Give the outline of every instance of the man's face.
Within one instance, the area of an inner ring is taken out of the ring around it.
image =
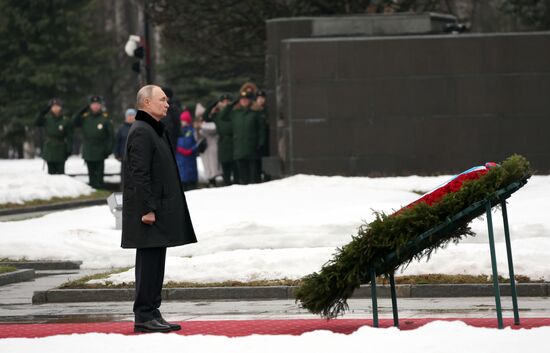
[[[219,106],[222,107],[222,108],[227,106],[230,102],[230,100],[229,99],[225,99],[219,102]]]
[[[100,111],[102,107],[101,103],[97,102],[93,102],[90,104],[90,108],[93,113],[96,113]]]
[[[145,100],[145,105],[144,110],[156,119],[159,120],[166,116],[168,108],[169,108],[168,99],[165,93],[159,87],[154,87],[153,90],[151,99],[147,98]]]
[[[53,104],[50,109],[52,113],[56,116],[59,116],[61,112],[62,108],[60,105],[56,104]]]
[[[132,124],[135,120],[135,115],[128,115],[125,120],[127,123]]]
[[[239,102],[241,106],[248,107],[250,104],[250,99],[245,97],[241,98],[240,98]]]

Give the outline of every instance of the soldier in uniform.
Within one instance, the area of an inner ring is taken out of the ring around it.
[[[209,107],[205,113],[204,118],[205,122],[213,121],[217,132],[219,136],[218,143],[218,159],[222,169],[224,184],[227,186],[233,183],[238,183],[239,180],[237,171],[233,156],[233,127],[229,115],[232,109],[231,101],[232,97],[227,94],[223,94],[213,106]]]
[[[260,156],[260,160],[257,166],[259,170],[259,175],[262,176],[263,174],[263,180],[266,181],[271,180],[271,178],[268,174],[263,171],[261,158],[269,156],[269,122],[267,114],[266,103],[266,92],[262,90],[258,89],[256,93],[256,100],[252,104],[251,109],[258,113],[262,120],[264,141],[259,152]]]
[[[239,177],[239,184],[245,185],[251,183],[256,183],[260,182],[260,177],[258,164],[260,163],[260,154],[265,142],[265,133],[264,120],[260,113],[251,109],[252,102],[255,98],[255,94],[251,91],[241,91],[238,100],[228,106],[231,109],[226,119],[231,121],[233,133],[233,157],[236,163]]]
[[[89,185],[96,189],[103,188],[104,164],[104,160],[110,155],[113,148],[113,143],[114,137],[113,126],[107,112],[103,111],[102,97],[98,96],[91,96],[89,100],[89,105],[85,106],[73,119],[74,126],[82,129],[83,141],[83,158],[86,162],[88,169],[89,181]]]
[[[47,163],[49,174],[64,174],[65,161],[71,153],[72,149],[72,137],[73,139],[72,123],[70,119],[62,114],[62,110],[63,102],[58,98],[53,98],[48,102],[48,106],[38,114],[35,121],[35,126],[44,127],[45,131],[45,140],[42,153],[42,156]]]

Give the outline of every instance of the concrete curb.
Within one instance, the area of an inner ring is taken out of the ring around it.
[[[254,300],[295,299],[294,293],[295,287],[287,286],[271,286],[269,287],[218,287],[196,288],[171,288],[163,289],[162,294],[163,300],[205,300],[212,301],[235,300]],[[81,302],[98,302],[133,301],[134,289],[53,289],[46,291],[35,291],[32,300],[33,304]],[[396,290],[398,298],[466,297],[490,297],[494,295],[492,285],[488,284],[439,284],[437,285],[397,285]],[[518,296],[533,297],[548,297],[550,293],[550,283],[523,283],[517,285]],[[365,285],[355,291],[353,298],[370,298],[370,285]],[[381,285],[377,287],[378,298],[390,298],[390,288],[386,285]],[[501,296],[510,296],[510,284],[500,284]]]
[[[24,269],[11,272],[0,274],[0,286],[1,286],[13,283],[21,282],[25,281],[34,280],[35,276],[35,271],[32,269]]]
[[[11,266],[15,267],[19,269],[31,269],[43,271],[48,270],[79,270],[82,263],[82,261],[15,261],[13,262],[0,262],[0,265],[5,266]]]
[[[74,201],[60,202],[49,204],[35,206],[16,208],[0,209],[0,216],[16,215],[28,213],[63,210],[82,207],[101,205],[106,205],[106,199],[100,198],[102,199],[80,200]]]

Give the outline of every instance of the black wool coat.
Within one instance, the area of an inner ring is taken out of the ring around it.
[[[170,147],[170,141],[161,123],[157,121],[146,112],[139,110],[128,134],[125,154],[122,165],[123,195],[122,248],[133,248],[170,247],[197,242],[186,201],[180,182],[179,174],[174,155]],[[153,225],[148,225],[141,222],[141,217],[151,211],[155,212],[156,221]]]

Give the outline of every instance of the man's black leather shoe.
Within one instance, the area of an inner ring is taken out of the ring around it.
[[[180,325],[175,323],[171,323],[167,322],[164,318],[161,317],[157,319],[158,322],[164,325],[166,325],[170,327],[172,331],[176,331],[181,330],[181,326]]]
[[[160,322],[156,319],[155,319],[142,323],[134,323],[134,332],[169,332],[174,330],[168,325],[166,325]]]

